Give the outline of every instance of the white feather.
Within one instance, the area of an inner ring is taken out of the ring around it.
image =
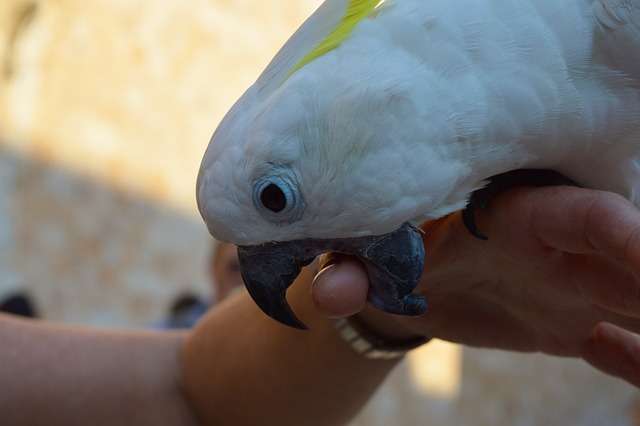
[[[470,193],[495,174],[519,168],[548,168],[558,170],[585,186],[615,191],[640,204],[640,0],[390,0],[361,22],[342,44],[289,75],[292,68],[337,26],[349,2],[345,0],[328,0],[297,32],[225,118],[213,137],[202,164],[198,184],[198,204],[213,236],[242,245],[310,237],[348,237],[389,233],[407,222],[439,217],[464,207]],[[254,203],[256,181],[284,169],[295,186],[294,193],[304,204],[299,215],[279,218],[264,214]]]

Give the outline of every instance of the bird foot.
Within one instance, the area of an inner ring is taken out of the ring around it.
[[[566,185],[579,187],[580,185],[571,179],[553,170],[539,169],[519,169],[496,175],[488,179],[488,184],[482,188],[473,192],[467,205],[462,211],[462,216],[463,222],[468,231],[474,236],[482,240],[487,240],[488,238],[485,234],[480,231],[476,223],[475,213],[479,211],[483,211],[487,209],[491,199],[503,192],[518,187],[524,187],[529,186],[533,187],[554,186]]]

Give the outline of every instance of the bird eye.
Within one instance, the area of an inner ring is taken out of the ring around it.
[[[293,177],[289,176],[285,170],[283,173],[275,176],[271,175],[258,180],[254,188],[253,200],[255,205],[264,216],[270,219],[278,221],[294,221],[298,219],[303,212],[305,203],[300,193]]]
[[[272,182],[262,189],[260,196],[260,200],[262,205],[273,212],[278,213],[285,209],[287,205],[287,199],[285,194],[282,189]]]

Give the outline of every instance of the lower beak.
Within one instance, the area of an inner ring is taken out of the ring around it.
[[[412,293],[422,275],[424,264],[424,247],[417,229],[405,224],[400,229],[385,235],[350,238],[326,239],[305,239],[281,242],[275,242],[252,246],[238,246],[238,255],[241,273],[245,284],[254,301],[266,314],[284,324],[299,329],[308,328],[295,316],[286,299],[286,291],[301,271],[302,267],[307,265],[318,255],[325,252],[335,252],[356,256],[362,261],[366,269],[370,283],[368,298],[372,305],[386,312],[399,315],[418,316],[424,314],[427,309],[427,302],[423,297]]]

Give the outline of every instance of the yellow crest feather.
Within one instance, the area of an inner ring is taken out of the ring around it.
[[[346,11],[342,19],[336,28],[319,44],[298,62],[288,74],[286,79],[305,65],[322,56],[337,47],[346,40],[359,22],[368,17],[375,8],[383,1],[380,0],[350,0]]]

